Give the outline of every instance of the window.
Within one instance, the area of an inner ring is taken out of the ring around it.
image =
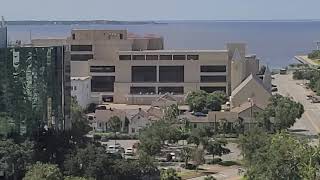
[[[193,124],[193,127],[196,128],[197,128],[197,124]]]
[[[91,91],[94,92],[113,92],[114,90],[114,85],[115,77],[113,76],[92,76],[91,83]]]
[[[77,90],[77,86],[74,86],[74,90],[76,91]]]
[[[156,82],[157,80],[156,66],[132,66],[132,82]]]
[[[143,55],[133,55],[132,58],[132,60],[145,60],[145,56]]]
[[[224,65],[211,65],[207,66],[201,66],[201,72],[226,72],[226,66]]]
[[[90,66],[90,72],[99,72],[97,73],[102,72],[106,73],[111,72],[115,72],[115,66]]]
[[[130,94],[156,94],[156,88],[154,87],[130,87]]]
[[[159,59],[158,55],[146,55],[146,60],[158,60]]]
[[[71,51],[92,51],[92,45],[71,45]]]
[[[226,82],[226,76],[201,76],[201,82]]]
[[[132,133],[135,133],[135,128],[133,128],[131,129]]]
[[[172,60],[172,55],[160,55],[160,60]]]
[[[184,55],[173,55],[173,60],[186,60],[186,56]]]
[[[184,87],[159,87],[158,90],[159,95],[160,93],[163,94],[167,93],[178,94],[184,94]]]
[[[162,82],[184,82],[184,66],[160,66],[159,69],[159,81]]]
[[[208,93],[212,93],[216,91],[221,91],[226,92],[226,87],[225,86],[221,87],[213,87],[203,86],[205,87],[200,87],[200,90],[206,91]]]
[[[123,34],[121,33],[118,35],[120,36],[120,40],[124,39],[123,38]]]
[[[93,55],[91,54],[72,54],[71,57],[71,61],[87,61],[91,59],[93,59]]]
[[[72,35],[72,39],[75,40],[75,34],[73,33]]]
[[[199,60],[199,55],[187,55],[187,60]]]
[[[131,60],[131,55],[119,55],[119,60]]]

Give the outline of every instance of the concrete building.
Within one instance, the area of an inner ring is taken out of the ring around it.
[[[15,125],[22,133],[30,133],[41,126],[47,126],[55,129],[62,130],[71,128],[70,113],[71,94],[70,93],[70,56],[67,48],[59,46],[61,47],[32,47],[4,48],[0,49],[0,64],[4,64],[0,67],[0,71],[5,74],[5,79],[4,94],[6,94],[6,103],[5,112],[12,116],[16,120]]]
[[[128,104],[151,104],[165,94],[170,93],[178,104],[184,103],[184,98],[190,91],[203,90],[208,92],[223,91],[229,96],[250,74],[256,74],[259,70],[259,61],[255,55],[246,55],[246,44],[242,43],[233,43],[227,44],[226,49],[220,50],[164,50],[164,38],[153,35],[147,35],[142,37],[130,34],[125,30],[72,30],[71,36],[64,40],[54,40],[50,43],[67,44],[71,50],[71,77],[91,77],[91,102],[99,103],[105,101]],[[47,40],[33,40],[34,45],[40,44],[44,45]]]
[[[87,76],[88,77],[71,77],[71,96],[76,97],[78,103],[82,108],[86,108],[91,102],[91,77]]]
[[[0,23],[0,48],[6,48],[7,46],[7,27],[4,19],[2,16],[2,21]]]

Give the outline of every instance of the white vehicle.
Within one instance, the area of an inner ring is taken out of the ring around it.
[[[134,155],[134,152],[133,148],[127,148],[125,151],[125,155],[129,155],[130,156]]]
[[[114,145],[110,145],[108,146],[106,151],[108,152],[106,153],[122,153],[120,152],[124,149],[118,144]]]

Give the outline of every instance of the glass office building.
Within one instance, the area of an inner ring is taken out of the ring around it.
[[[6,48],[0,49],[0,65],[1,75],[0,108],[0,112],[5,112],[10,118],[10,127],[14,126],[14,130],[24,133],[29,133],[35,130],[39,127],[43,127],[54,128],[60,130],[71,128],[70,115],[71,92],[70,71],[70,56],[65,47],[20,47],[18,48]]]

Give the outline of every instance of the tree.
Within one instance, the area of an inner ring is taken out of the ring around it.
[[[165,114],[163,118],[165,120],[171,123],[175,123],[177,120],[178,115],[179,117],[180,111],[178,108],[178,105],[174,104],[173,104],[169,106],[165,109]]]
[[[188,163],[191,157],[192,157],[193,149],[189,147],[183,147],[183,149],[181,151],[181,158],[185,163],[185,168],[187,168],[189,163]]]
[[[37,163],[31,166],[27,172],[23,180],[62,180],[63,178],[63,176],[60,170],[57,166],[57,165],[48,164],[44,164],[40,162],[37,162]]]
[[[212,93],[206,93],[205,91],[199,90],[201,91],[194,91],[188,94],[188,95],[186,99],[187,104],[189,105],[191,110],[197,112],[204,112],[208,110],[216,111],[220,111],[221,109],[221,105],[225,103],[227,101],[227,97],[225,93],[221,91],[216,91]]]
[[[112,165],[113,166],[115,160],[105,153],[105,149],[104,148],[89,144],[86,148],[80,148],[76,149],[76,151],[67,155],[66,160],[64,163],[64,173],[67,175],[71,176],[76,176],[89,178],[93,178],[99,180],[113,173]]]
[[[261,147],[260,151],[256,151],[254,156],[254,160],[247,171],[246,175],[248,179],[277,179],[281,180],[294,179],[319,179],[317,172],[319,172],[319,148],[308,145],[305,141],[301,141],[297,139],[289,134],[285,132],[281,132],[276,134],[272,136],[270,142]]]
[[[205,164],[205,160],[204,155],[205,157],[204,149],[200,148],[196,148],[193,152],[192,155],[192,159],[198,170],[199,165],[203,164],[204,162]]]
[[[162,169],[161,172],[161,180],[179,180],[182,178],[178,176],[175,169],[171,168],[167,169]]]
[[[259,128],[253,128],[251,129],[243,135],[240,135],[238,144],[240,145],[238,146],[241,150],[241,154],[242,154],[244,159],[245,165],[250,166],[254,161],[256,156],[266,145],[270,143],[270,139],[268,134],[263,130]]]
[[[23,175],[25,174],[26,168],[32,164],[33,160],[34,151],[33,150],[33,142],[28,141],[22,142],[24,143],[18,144],[16,143],[11,140],[5,140],[0,141],[0,168],[4,171],[6,179],[22,179]]]
[[[207,147],[206,146],[206,151],[207,149],[208,153],[212,155],[213,159],[214,162],[214,157],[215,155],[219,156],[223,156],[222,155],[230,153],[230,149],[229,149],[225,147],[227,143],[225,140],[221,139],[216,139],[212,141],[209,141],[209,143]]]
[[[271,103],[268,105],[266,109],[257,115],[258,117],[258,124],[263,127],[270,129],[269,126],[271,123],[275,130],[280,131],[278,130],[286,129],[292,126],[296,121],[296,119],[301,118],[301,117],[304,112],[304,108],[302,104],[294,101],[290,98],[288,97],[284,97],[278,94],[273,96],[272,96],[270,100]],[[271,121],[272,117],[275,120]]]
[[[111,131],[114,132],[115,137],[114,141],[115,143],[113,144],[116,144],[116,133],[120,131],[121,131],[122,122],[121,121],[119,117],[118,116],[114,116],[110,118],[108,122],[108,125]]]
[[[199,112],[203,111],[206,106],[207,101],[206,99],[207,93],[205,91],[199,90],[201,91],[194,91],[188,94],[188,95],[186,99],[187,104],[189,105],[191,110],[194,111]]]

